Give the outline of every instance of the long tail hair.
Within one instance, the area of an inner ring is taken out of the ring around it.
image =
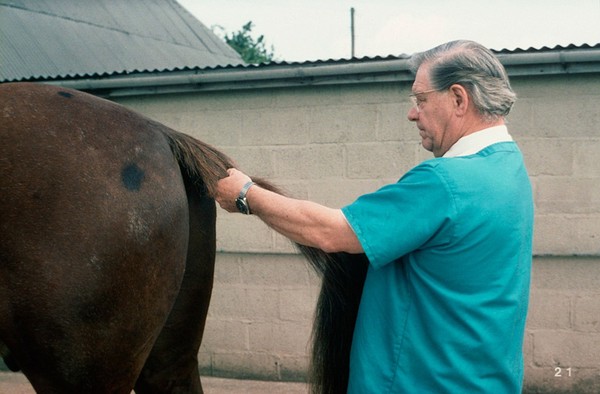
[[[326,253],[319,249],[295,244],[320,277],[322,281],[313,324],[311,361],[309,373],[309,380],[312,394],[331,394],[346,393],[348,384],[350,351],[355,323],[368,264],[365,254]],[[215,148],[192,137],[169,129],[165,134],[172,151],[182,170],[182,174],[211,196],[215,195],[217,181],[227,175],[227,169],[235,166],[233,160]],[[262,179],[252,178],[261,187],[283,194],[273,185]]]
[[[355,324],[368,265],[368,260],[364,254],[332,253],[328,254],[318,249],[297,245],[300,250],[321,277],[322,283],[317,303],[313,327],[311,362],[309,374],[309,379],[312,394],[345,394],[347,390],[349,375],[350,352]]]

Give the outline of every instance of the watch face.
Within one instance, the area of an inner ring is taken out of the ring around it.
[[[245,199],[238,198],[237,200],[236,198],[236,205],[239,211],[244,214],[248,214],[249,213],[249,209]]]

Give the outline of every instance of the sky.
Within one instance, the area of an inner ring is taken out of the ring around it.
[[[268,48],[274,48],[275,60],[290,62],[351,58],[351,8],[354,8],[355,57],[368,57],[409,54],[429,49],[439,44],[456,39],[471,39],[493,49],[535,48],[600,43],[600,0],[382,0],[176,0],[205,25],[217,33],[222,30],[212,28],[219,25],[227,33],[239,32],[247,22],[253,21],[252,37],[263,35]]]

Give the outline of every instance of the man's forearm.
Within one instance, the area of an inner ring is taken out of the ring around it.
[[[341,210],[329,208],[313,202],[289,198],[262,188],[257,185],[253,185],[247,191],[245,197],[251,212],[256,215],[269,226],[297,243],[318,248],[328,252],[341,252],[358,253],[362,252],[362,248],[355,234],[347,222]],[[222,208],[230,212],[239,212],[235,202],[240,192],[251,181],[248,176],[236,169],[228,169],[228,176],[219,181],[215,198]]]
[[[359,253],[363,251],[354,233],[349,226],[340,210],[326,207],[313,202],[289,198],[261,188],[254,185],[248,192],[247,197],[252,213],[256,215],[268,225],[280,233],[298,243],[319,248],[327,252],[335,252],[342,251]]]

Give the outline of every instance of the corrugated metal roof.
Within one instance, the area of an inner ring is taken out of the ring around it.
[[[561,45],[557,45],[553,47],[545,46],[537,48],[535,47],[522,48],[518,47],[513,49],[506,48],[500,49],[492,49],[493,52],[497,54],[523,53],[527,53],[554,52],[564,50],[590,49],[596,48],[600,48],[600,43],[592,44],[587,43],[579,45],[573,44],[565,46]]]
[[[144,72],[167,71],[191,68],[204,68],[244,64],[239,55],[174,0],[129,0],[125,1],[103,0],[86,1],[76,0],[0,0],[0,81],[11,81],[45,79],[58,79]]]
[[[313,60],[301,62],[297,61],[292,62],[282,61],[277,61],[269,63],[255,64],[245,64],[227,67],[230,68],[260,68],[282,66],[297,66],[337,64],[375,62],[373,61],[382,62],[411,58],[411,54],[401,54],[399,55],[375,56],[370,56],[350,58]],[[592,45],[590,44],[584,44],[578,45],[572,44],[565,46],[559,45],[552,47],[545,46],[537,48],[535,47],[507,49],[508,48],[498,49],[491,49],[491,51],[498,55],[527,54],[537,54],[557,52],[587,50],[595,50],[600,49],[600,43]]]
[[[371,83],[406,82],[415,80],[409,64],[410,55],[395,56],[299,62],[277,62],[255,65],[232,66],[212,68],[175,70],[168,72],[144,72],[125,75],[116,74],[97,78],[76,78],[48,81],[44,82],[86,91],[105,97],[141,95],[170,94],[189,92],[250,89]],[[600,44],[592,46],[588,45],[520,50],[507,50],[495,51],[510,77],[528,77],[559,75],[590,74],[600,75]]]

